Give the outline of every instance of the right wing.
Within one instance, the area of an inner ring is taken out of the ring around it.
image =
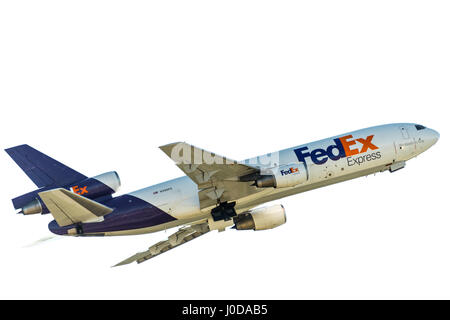
[[[58,188],[47,191],[40,192],[39,195],[60,227],[66,226],[80,222],[92,222],[101,220],[103,216],[113,211],[114,210],[95,201],[94,201],[74,193],[62,188]]]
[[[160,147],[163,152],[172,159],[179,168],[194,182],[198,185],[199,193],[200,205],[202,209],[209,206],[214,206],[218,202],[233,201],[242,197],[262,191],[251,185],[253,181],[247,180],[241,178],[259,174],[260,170],[258,167],[245,164],[216,154],[199,148],[184,142],[178,142],[165,145]]]
[[[141,263],[158,255],[172,249],[196,238],[209,232],[210,231],[208,223],[201,223],[181,228],[175,233],[169,236],[167,240],[159,242],[152,246],[146,251],[137,253],[134,255],[120,262],[113,267],[118,266],[129,264],[134,262]]]
[[[179,142],[161,146],[160,149],[175,162],[178,167],[198,185],[200,189],[212,187],[215,181],[222,181],[258,172],[258,168],[243,164],[236,161],[199,148],[184,142]]]

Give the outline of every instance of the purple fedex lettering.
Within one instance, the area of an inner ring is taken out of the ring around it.
[[[341,142],[339,139],[334,139],[335,144],[329,146],[326,150],[319,148],[312,151],[308,153],[308,147],[302,147],[294,150],[297,157],[300,162],[305,162],[306,157],[311,157],[312,162],[318,165],[324,164],[329,158],[334,161],[338,160],[346,156],[345,151]],[[339,151],[337,155],[333,153],[335,149]]]

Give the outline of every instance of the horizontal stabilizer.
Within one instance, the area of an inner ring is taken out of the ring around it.
[[[71,192],[62,188],[57,189],[53,189],[49,191],[40,192],[39,195],[60,227],[61,227],[81,222],[92,222],[99,221],[101,217],[113,211],[112,209],[92,200]]]
[[[51,186],[61,186],[85,179],[87,177],[33,148],[25,144],[14,147],[5,150],[16,163],[39,188]]]

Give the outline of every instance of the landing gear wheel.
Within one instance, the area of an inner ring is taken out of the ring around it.
[[[214,222],[215,221],[225,220],[226,221],[237,215],[235,210],[234,207],[236,203],[237,202],[232,202],[230,203],[226,202],[222,202],[216,208],[212,209],[211,214],[213,218]]]
[[[77,235],[83,235],[84,232],[83,231],[82,224],[80,223],[79,222],[76,226],[76,231]]]

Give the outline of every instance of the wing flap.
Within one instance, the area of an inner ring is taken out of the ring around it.
[[[61,227],[81,222],[89,222],[98,221],[103,216],[113,211],[112,209],[92,200],[71,192],[62,188],[58,188],[47,191],[40,192],[39,195],[60,227]]]

